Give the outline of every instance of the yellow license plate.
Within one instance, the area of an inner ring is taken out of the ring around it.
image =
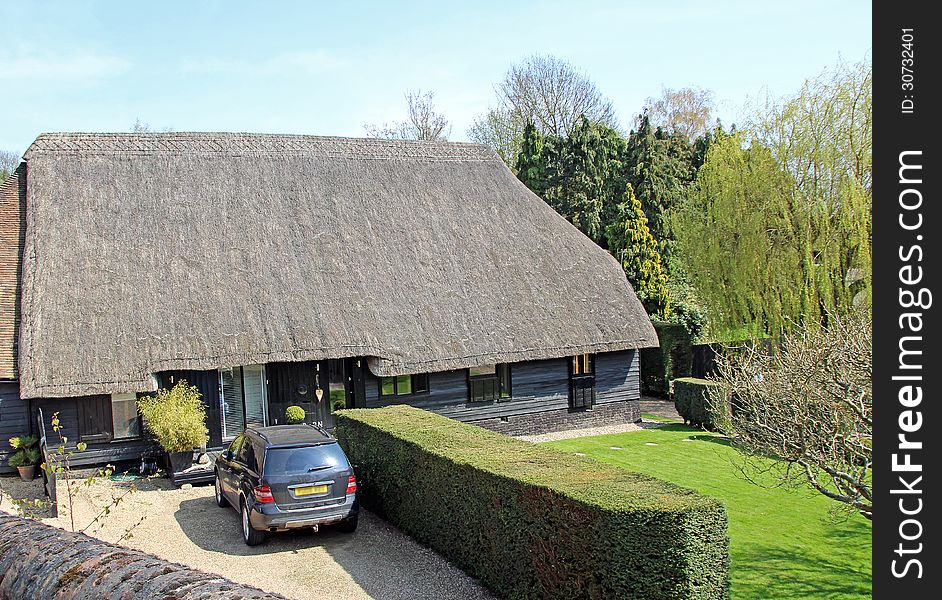
[[[296,497],[313,495],[327,493],[328,489],[328,485],[318,485],[314,486],[310,486],[295,488],[294,490],[294,494]]]

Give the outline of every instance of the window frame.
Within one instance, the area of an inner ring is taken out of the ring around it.
[[[596,403],[596,356],[591,353],[584,353],[573,356],[568,360],[569,370],[569,410],[591,410]],[[588,401],[586,397],[588,393]]]
[[[111,394],[106,394],[76,398],[78,441],[89,443],[106,443],[114,440],[113,423],[113,417],[111,409]],[[99,424],[101,430],[96,432],[87,432],[86,427],[92,419],[92,412],[90,408],[93,403],[99,403],[97,407],[104,422]],[[108,418],[103,418],[106,411]],[[103,404],[106,408],[102,409]]]
[[[398,376],[380,377],[377,378],[378,397],[384,399],[425,394],[430,393],[429,377],[427,373],[408,375],[409,379],[409,392],[399,393],[399,380],[403,375]],[[384,384],[384,380],[391,380],[393,387],[393,394],[387,394],[383,392]],[[424,389],[417,386],[417,382],[424,383]]]
[[[120,441],[141,439],[143,435],[143,424],[141,416],[137,408],[137,404],[138,394],[134,393],[127,393],[125,394],[110,394],[111,422],[111,441]],[[115,431],[115,415],[114,411],[115,397],[119,395],[127,395],[133,397],[129,400],[134,403],[137,427],[137,434],[118,437]]]
[[[465,369],[468,388],[468,402],[479,405],[488,403],[505,402],[512,399],[512,371],[510,363],[494,363],[494,372],[476,375],[471,375],[471,368]],[[493,393],[485,395],[481,394],[481,399],[476,399],[475,388],[480,385],[486,385],[488,382],[493,386]],[[506,374],[506,387],[504,380]]]

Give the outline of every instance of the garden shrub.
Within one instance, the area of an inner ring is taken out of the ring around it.
[[[184,452],[206,444],[208,440],[208,430],[205,425],[206,417],[205,406],[198,388],[189,384],[184,380],[180,380],[172,389],[160,389],[156,394],[138,398],[138,408],[148,429],[167,452]]]
[[[728,542],[726,509],[716,500],[654,478],[506,436],[411,407],[401,405],[379,409],[356,409],[337,412],[336,435],[356,469],[362,504],[443,555],[504,598],[728,598]]]
[[[306,417],[306,411],[302,407],[295,405],[291,405],[286,408],[285,413],[285,418],[288,423],[303,423]]]
[[[719,392],[720,384],[714,381],[690,377],[675,379],[672,384],[675,408],[686,423],[711,429],[715,427],[716,421],[713,410],[723,410],[724,404],[715,402],[723,396]],[[714,409],[713,404],[719,404]]]
[[[660,344],[658,348],[645,348],[640,350],[640,370],[642,394],[667,398],[669,394],[669,383],[676,378],[690,376],[692,364],[692,339],[683,325],[658,321],[654,321],[653,324],[658,336]]]

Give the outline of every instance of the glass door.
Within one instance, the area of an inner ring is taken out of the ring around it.
[[[248,365],[242,367],[245,404],[245,420],[247,425],[265,426],[267,422],[267,402],[265,369],[264,365]]]
[[[242,370],[240,366],[232,368],[220,370],[220,417],[223,441],[229,441],[235,438],[244,428],[245,418],[243,400]]]
[[[267,385],[264,365],[247,365],[220,370],[220,417],[223,441],[232,440],[249,425],[262,426],[267,425]]]

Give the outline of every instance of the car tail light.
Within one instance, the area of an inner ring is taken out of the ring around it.
[[[274,499],[270,487],[266,485],[263,485],[254,487],[254,493],[256,501],[260,503],[273,503]]]
[[[347,495],[356,493],[357,489],[357,484],[355,475],[348,476],[348,481],[346,493]]]

